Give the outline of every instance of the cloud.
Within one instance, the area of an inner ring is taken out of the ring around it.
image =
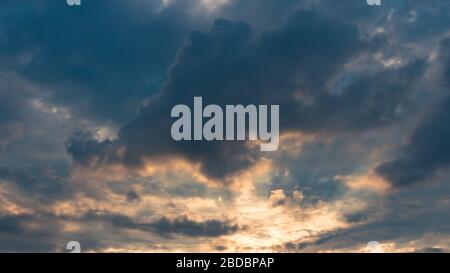
[[[250,26],[244,22],[233,22],[217,19],[209,32],[193,32],[188,36],[178,52],[175,62],[168,71],[168,80],[159,94],[146,101],[135,119],[121,128],[118,141],[97,142],[88,136],[71,138],[67,149],[77,164],[89,166],[93,159],[101,164],[119,163],[132,168],[142,166],[144,161],[161,155],[181,157],[200,164],[202,172],[209,177],[221,179],[251,166],[260,157],[243,142],[211,142],[201,141],[177,143],[170,139],[170,108],[177,104],[192,104],[193,96],[203,96],[205,104],[213,103],[224,104],[279,104],[281,109],[281,130],[297,130],[309,132],[326,132],[359,131],[388,124],[398,119],[397,110],[402,104],[413,81],[422,73],[423,62],[418,60],[396,70],[384,70],[371,75],[354,75],[348,84],[335,86],[333,93],[329,88],[348,63],[368,50],[375,50],[384,44],[385,40],[379,37],[365,41],[359,36],[357,27],[324,16],[316,11],[301,10],[289,17],[281,28],[266,32],[259,37],[253,37]],[[124,152],[118,157],[119,150]]]
[[[450,38],[448,38],[441,41],[441,55],[444,59],[445,60],[444,73],[443,77],[447,85],[450,87],[450,56],[449,52],[450,48]]]
[[[0,215],[0,240],[2,243],[0,247],[0,252],[52,252],[57,251],[57,243],[59,235],[59,230],[60,226],[53,215],[48,215],[35,213],[33,214]],[[61,250],[63,249],[61,245]]]
[[[14,74],[3,71],[0,80],[0,152],[11,142],[21,135],[22,131],[24,117],[27,113],[24,109],[26,104],[25,100],[31,93],[29,86],[23,85],[23,81]],[[13,90],[17,92],[12,92]]]
[[[239,227],[228,221],[214,220],[197,221],[189,219],[185,216],[173,219],[169,219],[165,217],[161,218],[158,220],[146,223],[137,222],[131,218],[124,215],[114,214],[102,214],[88,213],[80,217],[85,221],[99,220],[109,222],[115,227],[129,229],[134,229],[157,233],[162,236],[167,236],[182,235],[194,237],[216,237],[231,234],[238,231]]]
[[[55,171],[50,168],[41,168],[37,167],[35,168],[17,169],[9,167],[0,166],[0,183],[9,183],[19,187],[25,194],[34,194],[34,202],[38,202],[49,203],[59,199],[66,198],[71,195],[65,180],[59,176]]]
[[[209,1],[112,0],[106,3],[85,0],[81,9],[72,9],[63,1],[36,0],[26,5],[4,0],[0,5],[0,138],[0,251],[63,251],[67,241],[79,240],[83,251],[160,251],[169,252],[248,251],[366,251],[366,242],[376,240],[388,251],[431,252],[449,250],[448,195],[448,131],[443,124],[448,123],[450,68],[448,29],[450,3],[446,0],[424,1],[388,1],[380,8],[368,7],[365,1],[293,0],[243,0],[221,1],[218,6]],[[205,104],[280,104],[281,118],[280,149],[272,153],[260,153],[257,142],[173,142],[170,138],[170,108],[179,103],[192,105],[194,96],[202,96]]]
[[[419,250],[415,252],[419,253],[444,253],[449,252],[446,249],[430,247],[426,248],[420,249]]]
[[[444,124],[448,124],[450,115],[450,99],[446,93],[446,97],[442,98],[440,102],[435,102],[432,109],[427,113],[426,118],[418,126],[409,138],[407,144],[402,147],[400,152],[395,158],[384,163],[377,167],[376,172],[398,187],[405,186],[431,179],[440,171],[444,171],[450,164],[450,145],[448,140],[450,137],[450,129]],[[448,39],[441,42],[441,46],[442,56],[445,60],[446,66],[444,67],[443,76],[445,82],[448,82],[448,71],[450,59],[447,55],[449,47]]]
[[[424,123],[420,125],[410,138],[409,142],[403,149],[398,157],[390,161],[384,163],[377,167],[377,172],[396,186],[400,187],[410,185],[417,182],[424,181],[433,177],[437,172],[443,168],[448,167],[450,163],[450,146],[448,140],[450,137],[450,131],[448,127],[444,125],[448,123],[450,112],[450,99],[446,99],[433,111]]]
[[[381,194],[386,194],[390,188],[390,184],[372,172],[361,175],[339,176],[335,177],[336,179],[344,182],[347,186],[353,190],[369,190],[376,193]]]
[[[161,234],[181,234],[189,236],[203,236],[212,237],[224,235],[234,233],[238,230],[238,227],[229,223],[217,220],[209,220],[202,222],[198,222],[192,221],[186,218],[181,218],[173,220],[170,220],[166,218],[163,218],[158,221],[150,224],[150,225],[153,230]]]
[[[156,91],[165,78],[165,72],[185,34],[196,24],[184,8],[179,4],[160,10],[161,0],[134,0],[125,2],[114,0],[103,3],[87,0],[80,9],[72,9],[63,1],[37,1],[28,3],[27,7],[11,1],[2,2],[1,9],[7,11],[1,15],[3,38],[0,42],[2,68],[15,71],[27,79],[37,84],[56,87],[59,91],[48,94],[52,101],[62,105],[77,106],[79,114],[103,121],[111,120],[123,122],[132,116],[140,100],[150,93]]]

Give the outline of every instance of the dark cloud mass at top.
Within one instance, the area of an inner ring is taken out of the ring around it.
[[[182,9],[169,8],[161,12],[157,11],[159,1],[144,1],[136,0],[124,2],[119,0],[108,1],[108,5],[97,1],[86,1],[82,9],[70,9],[64,1],[53,0],[49,1],[32,1],[27,4],[7,0],[2,3],[2,19],[3,25],[1,49],[2,53],[2,66],[16,70],[30,79],[45,85],[57,85],[59,90],[51,95],[59,102],[70,105],[76,101],[79,107],[83,107],[97,118],[123,121],[131,115],[137,102],[158,87],[164,79],[166,70],[191,23],[188,16],[182,16]]]
[[[377,36],[369,40],[364,40],[360,37],[356,26],[344,23],[337,19],[329,19],[316,10],[309,11],[301,10],[288,18],[281,28],[266,32],[259,37],[254,37],[250,26],[244,22],[234,22],[217,19],[209,32],[192,32],[185,40],[168,72],[168,80],[159,94],[150,98],[148,103],[142,107],[136,119],[121,128],[118,141],[94,144],[92,140],[74,138],[67,148],[78,162],[89,163],[92,156],[101,157],[100,162],[120,160],[127,165],[139,165],[144,158],[171,153],[201,163],[205,173],[215,178],[220,178],[247,167],[253,160],[254,156],[243,143],[209,143],[203,142],[175,143],[168,137],[172,121],[168,114],[173,106],[181,103],[191,105],[194,96],[202,96],[205,104],[279,104],[281,109],[281,130],[298,130],[306,132],[323,132],[359,131],[374,127],[386,125],[397,119],[396,110],[405,102],[410,86],[423,71],[423,62],[418,60],[398,70],[378,71],[373,75],[359,74],[353,75],[354,79],[334,93],[326,86],[344,70],[344,66],[357,57],[368,52],[385,46],[385,38]],[[116,157],[115,145],[127,148],[122,160]]]

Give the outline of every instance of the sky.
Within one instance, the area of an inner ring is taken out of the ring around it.
[[[79,241],[83,252],[370,252],[369,242],[376,241],[384,252],[449,252],[450,246],[450,2],[446,0],[382,0],[381,6],[369,6],[365,0],[81,0],[81,6],[70,6],[63,0],[4,1],[0,2],[0,252],[65,252],[68,241]],[[257,141],[174,141],[170,135],[171,124],[170,109],[177,104],[191,105],[195,96],[202,96],[204,104],[231,105],[279,105],[280,142],[277,151],[261,152]]]

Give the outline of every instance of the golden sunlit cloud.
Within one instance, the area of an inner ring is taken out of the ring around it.
[[[372,171],[368,172],[368,173],[360,175],[336,176],[335,179],[343,182],[351,189],[356,191],[359,190],[368,190],[381,195],[387,194],[391,187],[390,183]]]
[[[146,183],[156,183],[152,181],[134,184],[132,188],[139,196],[139,203],[130,203],[124,195],[116,192],[106,182],[100,187],[91,187],[96,183],[87,183],[91,196],[81,193],[77,194],[74,199],[56,203],[51,210],[58,215],[82,215],[91,211],[126,215],[137,222],[146,223],[165,217],[169,219],[184,217],[197,221],[205,221],[211,219],[228,219],[239,228],[236,232],[214,238],[212,244],[210,239],[207,244],[201,240],[195,241],[190,245],[180,244],[177,239],[167,240],[166,245],[171,246],[170,251],[214,251],[214,246],[223,251],[241,251],[245,252],[278,251],[286,244],[308,242],[313,241],[325,232],[347,228],[357,224],[346,223],[344,215],[364,210],[368,205],[362,200],[350,196],[330,202],[319,201],[314,205],[303,205],[304,195],[299,188],[288,195],[283,189],[273,189],[265,195],[258,194],[257,188],[262,185],[270,185],[273,176],[277,171],[271,159],[262,159],[252,167],[228,178],[228,190],[231,190],[231,198],[225,198],[218,192],[204,196],[176,196],[165,193],[188,177],[197,183],[207,185],[207,192],[217,187],[201,175],[198,166],[181,160],[171,160],[158,164],[149,163],[137,173],[143,177],[152,177],[161,182],[156,192],[146,192]],[[69,230],[81,228],[74,223],[66,223],[65,228]],[[131,251],[136,245],[130,245],[130,249],[122,245],[117,251]],[[141,232],[134,232],[133,238],[142,238]],[[93,179],[98,179],[98,174],[94,174]],[[145,250],[152,251],[152,247]]]

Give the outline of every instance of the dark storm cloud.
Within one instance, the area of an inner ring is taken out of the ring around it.
[[[121,232],[130,229],[139,230],[155,234],[166,239],[171,239],[175,236],[185,236],[194,238],[199,237],[218,237],[223,235],[232,234],[238,231],[241,228],[227,220],[214,220],[196,221],[183,217],[170,220],[164,217],[152,222],[144,223],[135,221],[134,219],[124,215],[103,213],[90,212],[79,216],[72,216],[56,215],[37,211],[32,214],[6,215],[0,215],[0,252],[64,252],[66,243],[72,240],[77,240],[81,242],[83,251],[100,249],[110,247],[112,242],[108,242],[108,238],[115,233],[125,235]],[[63,228],[65,222],[75,222],[82,225],[84,229],[72,231],[64,231]],[[102,224],[101,229],[95,231],[90,228],[98,227],[98,223]]]
[[[450,166],[450,127],[448,126],[450,115],[450,99],[446,99],[434,110],[423,124],[419,126],[411,137],[407,146],[403,148],[401,154],[396,158],[381,165],[377,168],[377,172],[396,186],[404,186],[412,184],[416,182],[424,181],[434,176],[437,171]]]
[[[166,218],[163,218],[158,221],[151,224],[152,229],[156,232],[162,234],[182,234],[187,236],[200,237],[200,236],[213,237],[229,234],[235,233],[239,228],[235,225],[230,224],[232,223],[216,220],[209,220],[202,222],[198,222],[192,221],[186,218],[181,218],[173,220],[170,220]]]
[[[118,228],[135,229],[157,233],[162,236],[170,237],[174,235],[182,235],[194,237],[215,237],[223,235],[230,234],[237,232],[239,228],[238,226],[233,224],[229,221],[214,220],[196,221],[191,220],[186,217],[182,217],[171,220],[164,217],[156,221],[145,223],[140,223],[127,216],[115,214],[104,214],[88,213],[82,217],[82,221],[103,221],[109,223]]]
[[[84,1],[82,8],[70,7],[63,0],[42,1],[31,1],[25,4],[15,1],[6,0],[0,4],[0,20],[2,28],[0,43],[2,66],[17,72],[34,82],[58,87],[58,91],[50,95],[53,100],[69,105],[76,105],[78,110],[87,111],[94,114],[94,118],[105,120],[122,120],[133,114],[138,101],[157,89],[164,79],[166,68],[170,63],[188,29],[195,26],[181,7],[175,5],[159,11],[162,1],[154,0],[146,1],[142,0],[124,1],[119,0],[105,1]]]
[[[179,103],[192,105],[193,96],[202,96],[205,104],[280,104],[280,121],[282,130],[300,130],[314,132],[360,131],[369,128],[389,124],[397,118],[396,111],[403,101],[412,82],[423,72],[423,62],[419,61],[407,65],[402,69],[381,71],[372,75],[357,74],[334,93],[326,87],[344,69],[344,65],[354,58],[369,51],[375,51],[385,45],[387,39],[377,35],[371,40],[361,40],[357,27],[324,16],[316,11],[301,10],[289,17],[281,28],[263,33],[260,37],[253,37],[250,26],[244,22],[216,21],[210,32],[193,32],[186,39],[168,73],[168,80],[161,93],[145,103],[136,119],[121,128],[118,141],[98,143],[89,138],[73,138],[67,148],[77,162],[89,165],[91,159],[95,157],[97,162],[120,161],[132,166],[138,166],[143,158],[164,154],[181,156],[195,162],[201,162],[203,170],[207,175],[220,178],[249,166],[258,155],[251,153],[243,143],[191,142],[176,143],[170,139],[170,108]],[[123,159],[118,159],[115,151],[118,146],[126,146],[126,152]]]
[[[401,149],[400,154],[393,159],[384,163],[377,167],[377,172],[396,186],[405,186],[433,178],[438,171],[447,169],[450,165],[450,127],[446,125],[450,123],[450,97],[446,96],[442,101],[435,103],[425,119],[418,127],[409,138],[408,143]],[[449,38],[441,42],[441,57],[445,59],[445,64],[443,77],[449,88],[450,57],[448,53],[450,49],[450,45]]]

